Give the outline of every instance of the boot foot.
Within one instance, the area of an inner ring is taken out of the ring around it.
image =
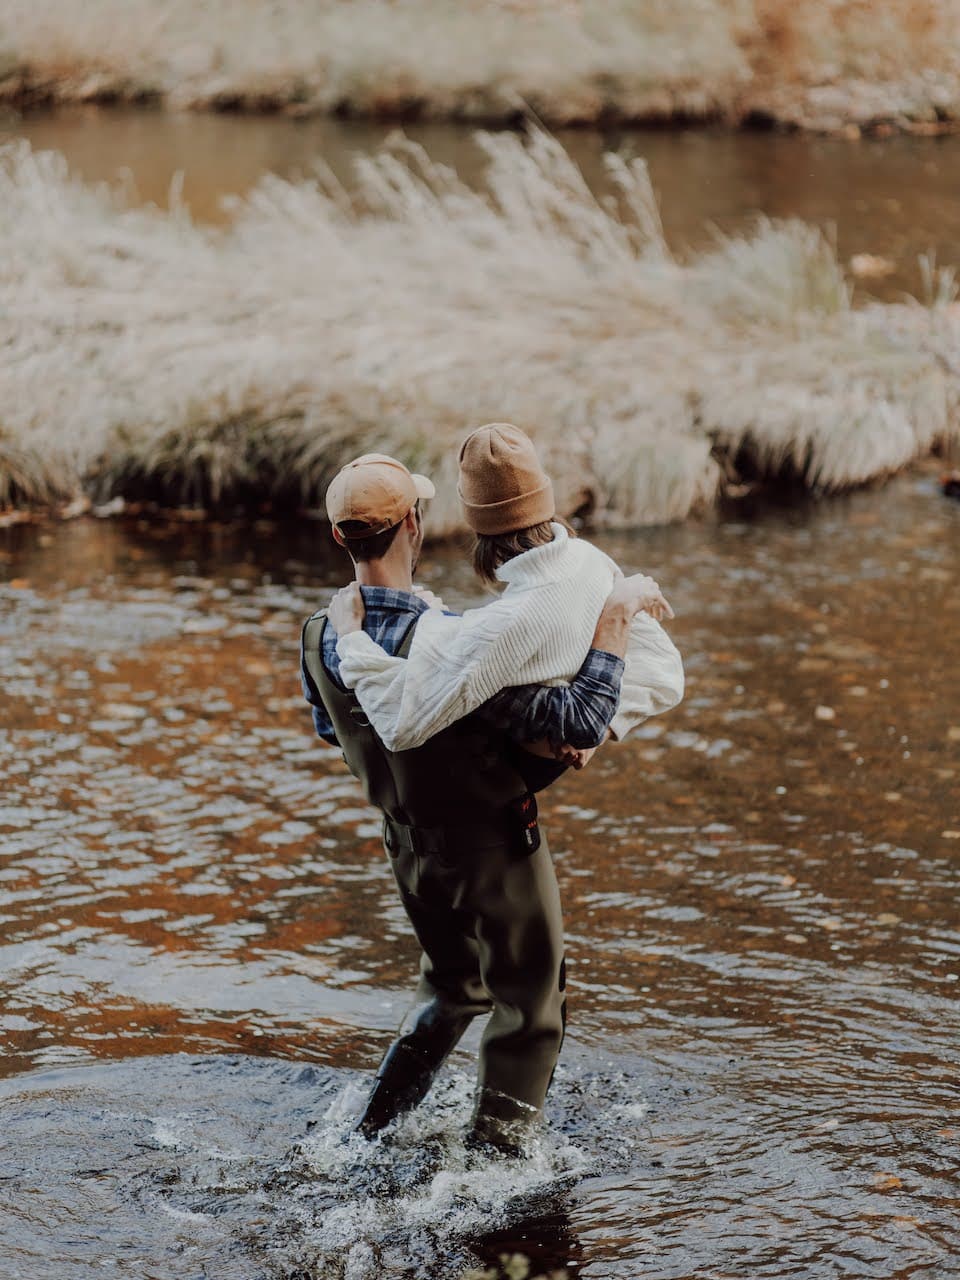
[[[372,1139],[395,1119],[418,1105],[428,1091],[440,1064],[429,1060],[402,1042],[396,1042],[385,1056],[363,1113],[355,1130],[367,1139]]]
[[[503,1158],[524,1158],[538,1130],[541,1113],[536,1107],[492,1090],[482,1089],[478,1098],[471,1126],[465,1138],[465,1146],[471,1151]]]
[[[377,1079],[356,1130],[367,1138],[373,1138],[394,1119],[417,1106],[425,1096],[442,1064],[461,1037],[472,1019],[473,1013],[451,1012],[437,999],[419,1009],[409,1030],[403,1033],[389,1048],[377,1072]]]

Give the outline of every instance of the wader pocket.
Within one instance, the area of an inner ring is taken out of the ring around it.
[[[538,822],[538,808],[535,795],[528,793],[509,804],[509,810],[518,823],[520,848],[524,856],[530,856],[540,848],[541,838]]]

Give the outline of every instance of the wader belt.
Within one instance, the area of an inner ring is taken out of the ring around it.
[[[367,798],[401,831],[407,826],[415,832],[398,838],[425,850],[445,847],[453,854],[455,847],[480,848],[502,843],[509,830],[508,810],[530,790],[513,757],[517,754],[501,736],[476,717],[464,717],[414,749],[391,753],[374,730],[353,692],[337,684],[324,664],[322,654],[326,617],[322,611],[306,621],[302,644],[303,668],[308,681],[325,707],[349,769],[360,780]],[[408,620],[398,646],[398,657],[408,652],[420,614]],[[520,821],[514,827],[519,838]]]
[[[508,817],[503,821],[496,823],[472,823],[468,825],[434,827],[412,826],[395,822],[388,817],[384,823],[388,846],[394,851],[412,852],[418,856],[438,856],[499,846],[517,839],[517,823]]]

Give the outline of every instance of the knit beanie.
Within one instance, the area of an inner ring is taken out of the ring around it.
[[[463,505],[466,523],[475,533],[493,535],[516,531],[550,520],[556,514],[552,484],[541,465],[533,443],[523,431],[508,423],[493,423],[478,428],[467,437],[460,450],[458,492]]]

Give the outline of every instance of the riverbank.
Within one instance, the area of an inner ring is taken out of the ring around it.
[[[531,112],[548,125],[723,120],[732,124],[769,123],[828,132],[899,128],[925,132],[953,128],[960,117],[960,0],[910,0],[877,8],[864,0],[797,0],[689,0],[677,6],[586,0],[491,0],[467,8],[437,0],[326,0],[314,5],[285,0],[266,6],[247,0],[85,0],[0,0],[0,98],[21,106],[83,101],[156,102],[178,108],[329,113],[399,119],[447,119],[503,124]]]
[[[352,195],[330,177],[300,183],[267,178],[234,208],[225,230],[196,225],[185,211],[129,207],[119,191],[71,179],[61,157],[16,144],[0,152],[0,198],[7,215],[0,227],[0,334],[6,357],[0,370],[0,501],[4,506],[151,497],[175,506],[273,500],[291,509],[320,507],[326,482],[347,457],[368,448],[387,449],[440,481],[430,521],[437,534],[459,528],[453,470],[457,440],[476,422],[508,416],[535,433],[553,473],[563,514],[585,511],[600,525],[630,525],[678,520],[742,481],[789,477],[820,491],[866,483],[957,437],[960,420],[960,313],[951,272],[930,273],[929,304],[852,306],[850,286],[831,246],[819,231],[800,222],[758,224],[755,233],[681,262],[668,249],[644,165],[609,157],[618,208],[598,203],[564,149],[547,135],[478,137],[489,161],[484,194],[404,141],[358,162]]]

